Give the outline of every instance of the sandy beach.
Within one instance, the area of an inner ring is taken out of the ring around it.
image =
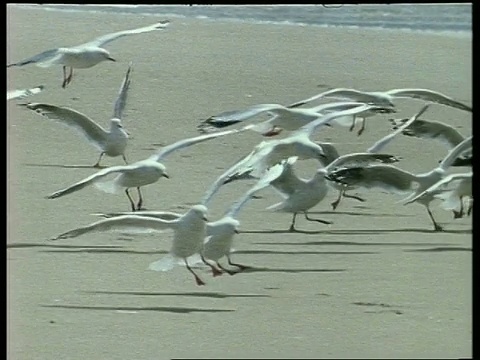
[[[8,358],[17,360],[64,359],[278,358],[467,358],[472,356],[472,217],[457,219],[433,202],[432,211],[446,231],[435,232],[423,205],[400,205],[401,196],[362,189],[355,192],[367,200],[362,203],[346,198],[334,212],[329,204],[338,196],[334,190],[311,211],[312,216],[332,221],[332,225],[309,222],[299,215],[296,226],[305,233],[288,233],[292,214],[270,212],[265,208],[282,200],[272,189],[264,189],[261,198],[250,201],[239,214],[241,232],[235,239],[234,261],[255,267],[244,273],[214,277],[205,269],[197,270],[208,285],[199,288],[183,266],[164,273],[148,270],[148,264],[162,257],[171,248],[171,232],[146,234],[100,233],[51,243],[47,240],[65,231],[97,220],[93,213],[130,210],[125,194],[110,195],[92,187],[52,201],[44,197],[91,174],[99,153],[78,133],[17,106],[15,100],[7,103],[7,179],[8,183],[7,254]],[[130,163],[150,156],[158,147],[198,134],[196,125],[211,115],[260,103],[289,104],[334,86],[374,91],[398,88],[430,88],[472,105],[472,38],[389,31],[253,24],[172,18],[168,30],[122,38],[105,46],[118,62],[102,63],[90,69],[76,71],[71,85],[62,90],[62,66],[43,68],[32,66],[7,68],[7,89],[45,85],[45,91],[26,100],[70,107],[107,126],[121,81],[131,60],[134,68],[124,124],[131,136],[126,155]],[[152,24],[160,19],[153,16],[42,11],[7,6],[7,63],[18,61],[48,49],[79,44],[111,32]],[[220,138],[171,154],[165,161],[170,177],[142,189],[147,209],[183,212],[198,201],[212,182],[225,170],[263,139],[255,132]],[[403,158],[397,166],[416,173],[433,169],[448,151],[440,142],[400,136],[388,146],[388,152]],[[364,150],[391,130],[387,115],[369,119],[362,137],[340,126],[318,131],[315,138],[336,143],[340,153]],[[471,113],[433,104],[423,118],[451,123],[464,135],[471,134]],[[215,220],[254,183],[240,180],[221,188],[209,210],[209,219]],[[423,106],[421,101],[401,100],[395,117],[410,117]],[[299,175],[312,177],[317,163],[301,161],[296,169]],[[103,165],[122,165],[122,159],[105,157]]]

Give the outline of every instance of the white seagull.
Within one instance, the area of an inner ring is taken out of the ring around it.
[[[228,111],[211,117],[201,123],[197,128],[202,132],[207,132],[211,127],[216,128],[223,128],[249,119],[260,114],[267,112],[272,118],[250,126],[250,129],[258,132],[265,136],[272,136],[276,135],[283,129],[289,131],[293,131],[308,123],[317,119],[322,115],[333,112],[351,109],[363,105],[365,103],[348,101],[350,102],[338,102],[323,104],[315,107],[294,109],[277,104],[258,104],[241,111]],[[396,112],[392,109],[378,108],[373,108],[355,115],[365,117],[372,116],[381,112]],[[344,119],[337,119],[333,121],[342,124],[346,121],[351,120],[351,116],[345,116]]]
[[[438,166],[431,171],[419,174],[414,174],[391,165],[372,165],[364,167],[354,167],[340,168],[328,174],[327,179],[334,181],[350,186],[360,186],[366,188],[381,188],[391,193],[406,194],[411,194],[401,202],[411,202],[415,197],[446,176],[446,172],[451,165],[460,154],[467,149],[472,146],[472,135],[454,148],[449,153],[441,162]],[[431,220],[434,226],[434,231],[442,231],[443,229],[435,220],[429,207],[432,197],[421,197],[414,200],[418,203],[424,205]]]
[[[111,157],[121,156],[127,165],[128,163],[125,154],[129,135],[124,129],[122,123],[122,118],[127,99],[128,91],[131,82],[130,77],[132,69],[131,62],[120,87],[118,95],[114,104],[113,115],[110,121],[110,129],[106,130],[89,117],[75,110],[69,108],[43,103],[18,104],[40,115],[76,130],[86,138],[88,142],[101,152],[97,162],[92,166],[95,168],[100,168],[100,162],[104,154]]]
[[[27,89],[9,90],[7,92],[7,101],[17,99],[17,100],[26,98],[27,97],[37,94],[43,91],[45,87],[44,85],[40,85],[32,88]]]
[[[168,254],[161,259],[150,264],[148,269],[158,271],[167,271],[171,269],[176,265],[180,263],[184,264],[188,270],[195,278],[197,285],[205,285],[205,283],[191,268],[187,260],[189,256],[202,251],[203,243],[206,234],[207,208],[202,205],[195,205],[177,219],[171,220],[165,220],[148,216],[130,215],[124,215],[106,219],[81,227],[66,232],[52,239],[53,240],[72,238],[87,234],[94,232],[134,230],[132,231],[163,231],[167,229],[172,229],[174,234],[172,246]]]
[[[63,79],[62,88],[64,88],[72,81],[74,68],[78,69],[89,68],[94,66],[103,61],[116,61],[111,56],[109,51],[102,47],[110,42],[125,36],[165,29],[168,25],[170,21],[166,20],[144,27],[128,30],[121,31],[101,36],[89,42],[77,46],[69,47],[62,47],[48,50],[36,55],[18,62],[7,65],[7,68],[15,66],[24,66],[30,64],[34,64],[40,67],[49,67],[53,65],[63,65]],[[67,77],[67,68],[71,69]]]
[[[407,98],[421,100],[428,102],[437,103],[462,110],[472,112],[472,107],[464,104],[442,93],[428,89],[416,88],[411,88],[393,89],[386,91],[374,91],[370,92],[353,89],[343,88],[336,88],[321,93],[311,97],[289,105],[288,107],[294,108],[308,103],[314,100],[321,98],[350,99],[361,102],[374,104],[380,106],[395,107],[394,102],[395,99]]]
[[[140,189],[142,187],[156,182],[162,177],[170,178],[166,172],[166,167],[160,161],[173,152],[180,149],[221,136],[238,132],[238,130],[228,130],[222,132],[214,133],[181,140],[166,146],[148,158],[128,165],[115,166],[103,169],[88,177],[64,189],[47,196],[47,199],[55,199],[72,193],[82,189],[89,185],[93,184],[101,190],[110,193],[115,193],[124,188],[125,192],[130,202],[132,211],[138,210],[142,208],[143,201]],[[129,193],[129,188],[137,187],[139,199],[136,207]],[[112,180],[105,181],[104,178],[109,175],[116,175]]]

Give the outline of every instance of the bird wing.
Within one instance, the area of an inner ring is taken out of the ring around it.
[[[143,211],[127,212],[123,212],[103,213],[93,214],[99,216],[106,218],[109,218],[127,215],[132,215],[145,216],[157,218],[164,220],[174,220],[179,218],[184,215],[182,214],[166,211],[155,211],[141,210]]]
[[[158,30],[162,30],[166,28],[169,24],[170,20],[165,20],[151,25],[134,29],[126,30],[108,34],[98,37],[93,40],[83,44],[76,46],[76,48],[85,47],[101,47],[119,38],[129,35],[133,35]]]
[[[66,188],[53,193],[46,198],[49,199],[53,199],[64,196],[82,189],[91,184],[111,174],[116,173],[123,173],[135,171],[137,170],[138,166],[135,162],[134,164],[117,166],[110,167],[99,171],[93,174]]]
[[[386,92],[388,94],[394,97],[399,98],[407,98],[420,99],[426,101],[442,104],[448,106],[462,110],[472,112],[472,107],[464,104],[446,95],[439,92],[427,89],[393,89]]]
[[[461,181],[471,178],[474,173],[470,172],[468,173],[463,173],[451,174],[445,177],[438,181],[422,192],[421,192],[412,198],[406,198],[409,199],[402,204],[406,205],[412,203],[423,197],[427,196],[436,195],[445,192],[452,191],[457,188]]]
[[[178,220],[172,220],[168,221],[151,217],[134,215],[123,215],[117,217],[101,220],[88,225],[71,230],[61,234],[50,240],[56,240],[77,237],[84,234],[92,232],[117,231],[133,230],[134,231],[142,230],[161,231],[168,229],[174,229],[177,224]]]
[[[99,125],[85,115],[73,109],[42,103],[30,103],[26,104],[19,104],[20,106],[24,106],[28,109],[33,111],[49,119],[75,129],[87,138],[90,143],[100,150],[102,150],[102,146],[108,133]]]
[[[422,119],[418,119],[413,123],[408,126],[409,127],[403,129],[402,133],[403,135],[426,139],[436,139],[444,144],[448,149],[452,149],[462,141],[464,140],[464,136],[453,127],[450,125],[437,121],[431,121]],[[393,126],[393,130],[397,129],[409,119],[390,119]]]
[[[44,87],[45,86],[42,85],[28,89],[14,90],[7,91],[7,100],[20,99],[37,94],[43,91]]]
[[[373,164],[378,162],[385,163],[389,163],[398,162],[398,160],[395,156],[388,154],[383,154],[364,152],[366,153],[353,153],[345,154],[336,158],[336,159],[326,166],[325,169],[326,173],[332,172],[339,168],[352,167],[365,167]]]
[[[451,149],[447,155],[440,163],[438,167],[441,170],[446,171],[461,154],[468,149],[472,147],[473,135],[469,137],[468,137],[452,149]]]
[[[164,158],[174,151],[196,144],[209,140],[222,136],[239,132],[243,130],[233,129],[235,130],[227,130],[220,132],[218,132],[202,135],[195,137],[183,139],[172,144],[165,146],[159,151],[153,155],[148,158],[154,161],[160,162],[160,160]]]
[[[218,128],[222,128],[228,126],[244,121],[257,115],[261,113],[284,107],[278,104],[258,104],[243,110],[228,111],[212,116],[201,123],[198,127],[202,128],[207,124],[214,127]]]
[[[123,112],[126,105],[127,98],[129,86],[130,86],[130,76],[132,69],[132,62],[130,62],[129,66],[121,85],[117,98],[115,102],[114,107],[113,117],[118,119],[122,119]]]
[[[56,59],[62,55],[59,47],[54,49],[48,50],[28,58],[18,62],[7,65],[7,68],[14,66],[22,66],[30,64],[37,64],[38,66],[47,67],[53,64]]]
[[[329,123],[333,120],[339,117],[351,115],[354,115],[360,112],[375,108],[378,108],[378,106],[364,104],[360,106],[350,109],[329,113],[319,117],[318,119],[310,122],[303,126],[292,134],[292,136],[296,134],[303,133],[308,135],[309,137],[313,132]]]
[[[341,168],[326,175],[326,179],[350,186],[355,186],[367,188],[381,188],[389,192],[402,194],[406,192],[411,192],[415,181],[416,181],[415,175],[391,165],[372,165],[365,167],[353,167]]]
[[[399,127],[393,132],[387,135],[378,141],[372,146],[367,150],[367,152],[376,153],[377,153],[383,149],[386,145],[392,141],[394,137],[395,137],[411,124],[428,109],[429,105],[428,104],[424,106],[423,106],[421,110],[414,115],[407,121],[401,126]]]

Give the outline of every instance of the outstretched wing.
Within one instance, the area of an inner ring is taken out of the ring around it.
[[[401,126],[393,132],[384,137],[378,141],[372,146],[366,152],[377,153],[383,149],[386,145],[392,141],[394,137],[395,137],[411,124],[428,109],[429,105],[427,104],[418,112],[413,116],[406,122]]]
[[[28,89],[14,90],[7,91],[7,102],[8,100],[19,99],[23,99],[26,97],[34,95],[39,93],[43,91],[44,87],[45,86],[42,85]]]
[[[130,76],[132,69],[132,62],[130,62],[129,66],[120,88],[119,93],[115,102],[114,108],[113,117],[118,119],[122,119],[123,112],[126,105],[127,98],[129,86],[130,86]]]
[[[73,109],[42,103],[30,103],[28,104],[19,104],[19,106],[24,106],[28,109],[33,111],[49,119],[75,129],[85,136],[89,142],[100,150],[102,150],[102,146],[108,133],[103,128],[85,115]]]
[[[169,20],[165,20],[152,25],[134,29],[121,31],[104,35],[97,38],[89,42],[82,44],[76,47],[101,47],[117,39],[128,35],[132,35],[159,30],[165,29],[169,25],[170,21]]]
[[[472,107],[455,100],[448,96],[439,92],[427,89],[393,89],[386,92],[388,94],[394,97],[399,98],[409,98],[420,99],[426,101],[442,104],[448,106],[462,110],[471,112],[473,111]]]
[[[148,158],[154,161],[160,162],[160,160],[164,158],[174,151],[196,144],[209,140],[222,136],[226,135],[240,132],[242,130],[238,130],[228,130],[199,136],[185,139],[181,140],[169,145],[165,146],[160,151],[153,155]]]
[[[244,110],[228,111],[222,113],[217,115],[212,116],[201,123],[197,128],[202,129],[208,125],[217,128],[221,128],[225,127],[244,121],[261,113],[273,110],[275,109],[284,108],[282,105],[276,104],[259,104],[248,108]]]
[[[179,218],[184,215],[182,214],[166,211],[155,211],[141,210],[143,211],[127,212],[120,212],[106,213],[92,214],[97,215],[106,218],[110,218],[127,215],[145,216],[157,218],[164,220],[174,220]]]
[[[61,234],[50,240],[57,240],[77,237],[87,233],[94,232],[114,231],[123,230],[121,231],[130,230],[136,231],[140,230],[163,231],[167,229],[171,229],[176,227],[178,221],[176,220],[167,221],[151,217],[132,215],[124,215],[112,218],[104,219],[86,226],[80,227]]]
[[[22,66],[30,64],[36,64],[40,66],[47,66],[52,64],[54,59],[59,56],[61,56],[60,49],[61,48],[58,48],[54,49],[48,50],[36,55],[18,62],[16,63],[9,64],[8,63],[7,68],[14,66]]]
[[[444,171],[446,171],[462,153],[472,147],[473,135],[464,140],[454,148],[450,150],[450,151],[446,157],[441,161],[438,167],[440,169]]]
[[[83,179],[76,183],[62,190],[60,190],[46,197],[48,199],[53,199],[67,195],[82,189],[91,184],[111,174],[116,173],[123,173],[136,171],[138,165],[134,163],[134,164],[127,165],[115,166],[103,169],[88,177]]]

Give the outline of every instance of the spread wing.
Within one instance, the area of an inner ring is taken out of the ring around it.
[[[159,30],[165,29],[169,24],[170,20],[165,20],[151,25],[134,29],[126,30],[108,34],[99,37],[89,42],[82,44],[76,47],[101,47],[115,40],[128,35],[132,35]]]
[[[39,66],[43,66],[47,67],[53,63],[55,59],[62,55],[60,47],[55,49],[48,50],[18,62],[7,65],[7,68],[14,66],[22,66],[30,64],[36,64]]]
[[[27,104],[19,104],[20,106],[24,106],[28,109],[33,111],[49,119],[67,126],[76,130],[86,137],[89,142],[100,150],[102,150],[102,146],[107,136],[107,132],[99,125],[85,115],[73,109],[42,103],[31,103]]]
[[[123,112],[126,105],[127,98],[129,86],[130,86],[130,76],[132,69],[132,62],[130,62],[129,66],[120,88],[119,93],[115,102],[114,109],[113,117],[118,119],[122,119]]]
[[[387,94],[397,98],[412,98],[441,104],[462,110],[471,112],[473,111],[472,107],[462,103],[446,95],[439,92],[427,89],[393,89],[386,92]]]
[[[173,220],[168,221],[146,216],[128,215],[122,215],[114,218],[104,219],[86,226],[80,227],[61,234],[50,240],[57,240],[77,237],[87,233],[95,232],[116,231],[123,231],[127,230],[138,231],[138,230],[143,231],[147,230],[156,231],[163,231],[167,229],[174,229],[179,221]]]

